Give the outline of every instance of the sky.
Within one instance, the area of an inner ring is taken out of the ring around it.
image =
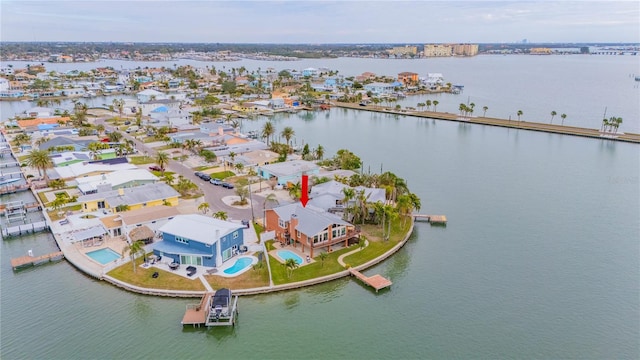
[[[217,43],[300,43],[311,44],[334,43],[484,43],[547,42],[607,42],[640,43],[640,1],[390,1],[360,0],[332,1],[206,1],[98,0],[64,1],[0,0],[0,41],[168,42]]]

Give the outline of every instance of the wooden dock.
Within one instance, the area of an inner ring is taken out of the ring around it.
[[[14,193],[29,190],[31,185],[25,184],[21,185],[7,186],[0,187],[0,195],[2,195]]]
[[[445,224],[447,223],[447,219],[445,215],[434,215],[418,214],[414,214],[414,219],[417,221],[426,221],[432,224]]]
[[[204,325],[206,322],[209,310],[209,301],[213,293],[206,293],[201,300],[199,304],[188,304],[182,321],[182,325],[188,325],[197,326]]]
[[[391,281],[378,274],[368,277],[358,271],[354,269],[349,269],[351,274],[359,279],[364,283],[374,288],[377,292],[381,289],[388,287],[392,285]]]
[[[27,224],[19,225],[3,228],[2,229],[2,236],[4,237],[19,236],[23,234],[35,233],[36,232],[45,231],[49,229],[49,227],[45,221],[38,221],[40,222],[35,222]]]
[[[16,258],[13,258],[10,260],[13,270],[16,270],[21,267],[28,266],[33,266],[48,262],[61,260],[64,256],[63,252],[59,251],[60,252],[56,252],[39,256],[24,256]]]

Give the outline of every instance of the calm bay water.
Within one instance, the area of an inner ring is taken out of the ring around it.
[[[9,267],[8,258],[25,254],[29,248],[38,253],[56,248],[50,236],[27,237],[2,241],[0,349],[2,359],[41,358],[53,359],[116,358],[332,358],[366,359],[377,358],[638,358],[640,354],[639,246],[640,232],[640,152],[637,145],[581,138],[336,109],[318,113],[283,114],[273,119],[278,131],[292,125],[298,143],[322,144],[329,154],[346,147],[363,158],[365,171],[391,170],[408,180],[410,188],[422,198],[422,213],[446,214],[450,221],[446,229],[419,223],[409,243],[397,254],[365,274],[379,273],[395,282],[390,291],[375,294],[352,279],[345,279],[301,290],[240,299],[240,320],[234,329],[183,329],[180,324],[185,305],[196,300],[168,299],[134,295],[82,275],[65,262],[14,273]],[[246,130],[259,129],[265,119],[243,122]]]

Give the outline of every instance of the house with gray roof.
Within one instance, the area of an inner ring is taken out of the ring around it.
[[[312,162],[303,160],[291,160],[293,161],[288,161],[259,166],[258,169],[257,174],[264,179],[268,180],[275,177],[277,180],[277,184],[287,187],[291,184],[294,184],[300,181],[302,175],[306,175],[313,176],[318,174],[320,169],[319,166]]]
[[[158,230],[162,235],[162,240],[153,244],[154,254],[165,259],[170,259],[175,263],[186,265],[194,265],[210,267],[218,267],[238,253],[244,242],[243,225],[197,214],[179,215],[170,220]]]
[[[277,240],[283,244],[290,244],[294,246],[300,245],[303,253],[308,249],[310,257],[314,257],[314,251],[324,249],[328,252],[332,252],[332,246],[339,244],[347,247],[350,241],[359,238],[360,230],[353,225],[341,219],[340,217],[310,205],[304,207],[299,203],[295,203],[265,210],[266,231],[273,231]]]
[[[170,186],[164,183],[150,183],[144,185],[126,188],[120,188],[116,190],[102,191],[99,188],[97,193],[80,196],[78,200],[81,206],[83,212],[91,212],[103,209],[114,209],[114,211],[136,210],[142,208],[163,205],[167,205],[174,206],[178,204],[179,193]]]

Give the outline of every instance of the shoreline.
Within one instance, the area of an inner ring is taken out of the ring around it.
[[[596,139],[609,140],[640,144],[640,134],[632,133],[603,133],[596,129],[560,125],[548,124],[536,122],[523,121],[484,117],[464,117],[457,114],[429,111],[399,110],[373,105],[361,106],[358,104],[354,104],[338,102],[332,102],[332,106],[343,108],[389,114],[440,120],[452,121],[462,123],[475,124],[526,130],[558,134],[584,137]]]
[[[461,123],[485,125],[516,129],[544,132],[552,134],[568,135],[585,137],[594,139],[611,140],[640,144],[640,134],[630,133],[608,133],[604,134],[599,130],[572,126],[548,124],[534,122],[492,118],[482,116],[474,117],[464,117],[457,114],[438,112],[434,111],[400,110],[374,105],[361,106],[358,104],[353,104],[338,102],[332,102],[331,105],[336,107],[355,110],[369,111],[386,114],[409,116],[429,119],[453,121]]]

